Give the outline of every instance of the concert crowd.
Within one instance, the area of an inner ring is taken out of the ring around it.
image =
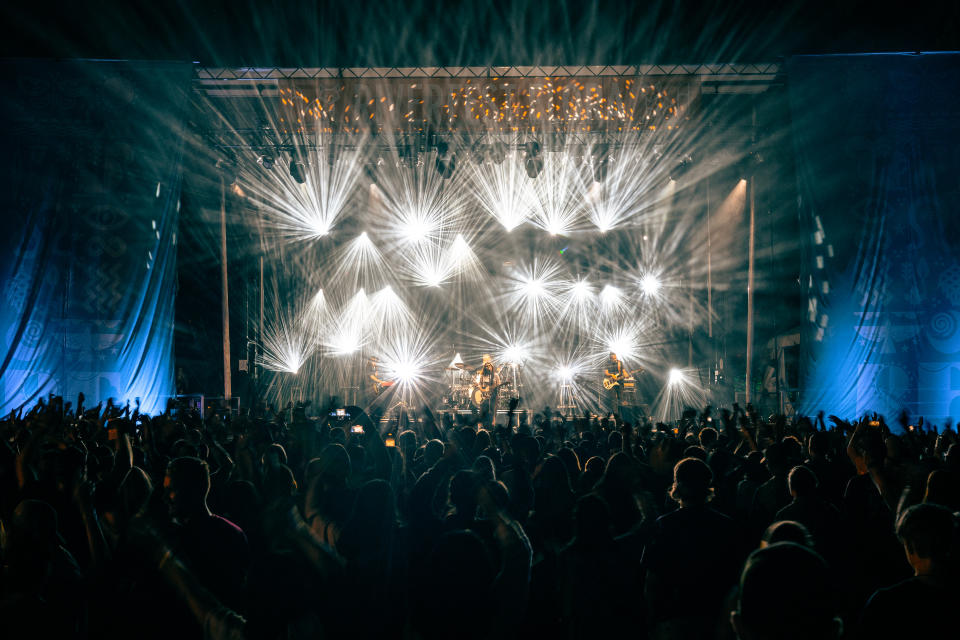
[[[960,508],[960,448],[954,428],[900,415],[891,426],[877,414],[860,418],[760,416],[753,408],[689,409],[674,423],[523,412],[512,401],[508,415],[436,416],[425,408],[416,419],[387,421],[332,400],[323,406],[200,414],[171,402],[160,416],[108,403],[86,408],[82,395],[75,403],[53,396],[0,420],[0,515],[3,524],[0,587],[0,636],[7,638],[405,638],[603,638],[622,633],[637,638],[946,638],[954,624],[957,599],[957,512]]]

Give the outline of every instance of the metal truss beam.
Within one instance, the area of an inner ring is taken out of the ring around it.
[[[781,71],[780,62],[750,63],[620,65],[510,66],[425,67],[323,67],[315,68],[293,67],[249,67],[237,68],[199,67],[196,72],[197,86],[212,97],[266,96],[276,90],[276,83],[283,80],[336,79],[367,80],[429,79],[554,78],[664,78],[668,77],[696,79],[706,93],[758,93],[764,91],[776,81]]]

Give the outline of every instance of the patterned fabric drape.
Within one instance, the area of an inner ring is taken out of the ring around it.
[[[902,407],[938,422],[951,415],[960,419],[960,179],[960,54],[900,55],[817,56],[792,58],[787,66],[799,184],[801,220],[807,228],[805,270],[802,283],[809,293],[804,336],[804,411],[824,410],[851,417],[869,411],[883,412],[891,422]]]
[[[176,269],[176,237],[179,206],[184,115],[192,74],[191,64],[77,61],[7,61],[3,65],[3,98],[0,104],[4,129],[0,197],[4,225],[0,258],[0,411],[8,412],[51,392],[74,398],[81,390],[94,403],[112,396],[122,402],[142,398],[145,412],[159,409],[173,388],[172,349]]]

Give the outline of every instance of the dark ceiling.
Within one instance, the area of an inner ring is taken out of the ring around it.
[[[558,1],[399,2],[360,0],[325,2],[285,2],[258,0],[159,0],[151,3],[126,0],[15,0],[0,7],[0,56],[168,59],[192,60],[211,66],[369,66],[527,64],[599,64],[724,62],[773,60],[790,54],[952,50],[960,49],[960,2],[899,3],[899,9],[880,2],[811,0],[699,2],[691,0],[635,1],[624,0]]]

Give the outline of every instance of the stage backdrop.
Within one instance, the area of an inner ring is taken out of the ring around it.
[[[960,420],[960,173],[960,54],[886,54],[880,55],[793,57],[787,67],[798,171],[800,216],[807,229],[805,269],[801,284],[809,293],[803,342],[803,412],[823,410],[849,417],[876,410],[892,421],[902,407],[942,425],[948,415]]]
[[[63,394],[72,401],[82,390],[89,406],[113,396],[121,402],[141,397],[146,411],[158,411],[173,388],[172,353],[177,225],[183,145],[182,128],[192,74],[191,64],[87,61],[4,61],[0,113],[4,131],[0,165],[0,210],[3,222],[0,258],[0,411],[5,413],[49,393]]]

